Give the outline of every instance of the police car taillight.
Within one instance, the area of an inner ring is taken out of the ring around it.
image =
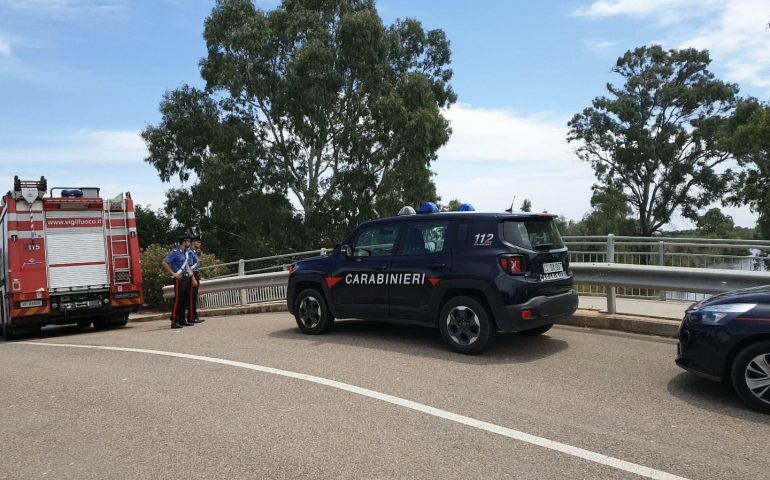
[[[520,275],[524,273],[524,260],[523,256],[519,255],[504,255],[499,257],[499,263],[503,271],[511,275]]]

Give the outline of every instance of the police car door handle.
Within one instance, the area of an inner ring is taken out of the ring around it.
[[[376,266],[372,268],[376,271],[384,271],[388,269],[388,266],[380,265],[382,266]]]
[[[447,264],[443,263],[434,263],[430,265],[430,268],[434,270],[440,270],[445,268]]]

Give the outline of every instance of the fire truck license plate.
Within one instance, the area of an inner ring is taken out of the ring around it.
[[[554,262],[550,263],[545,263],[542,265],[543,269],[543,273],[551,273],[562,272],[563,270],[563,266],[561,262]]]
[[[22,308],[26,308],[42,306],[43,303],[42,300],[36,300],[34,301],[26,301],[20,302],[20,307]]]

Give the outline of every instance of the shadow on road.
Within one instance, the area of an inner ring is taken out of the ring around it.
[[[45,339],[58,338],[72,336],[80,336],[114,330],[128,330],[132,328],[130,322],[127,326],[117,327],[108,327],[101,330],[97,330],[92,327],[79,327],[76,325],[50,325],[42,327],[40,335],[26,334],[22,334],[6,343],[30,341],[35,341]],[[6,342],[1,336],[0,342]]]
[[[480,354],[473,356],[464,355],[453,352],[443,341],[438,329],[414,325],[408,325],[386,322],[355,320],[336,321],[332,332],[322,335],[305,335],[297,328],[285,329],[272,332],[271,337],[317,344],[332,344],[384,350],[409,355],[420,356],[478,365],[491,364],[526,363],[550,356],[568,348],[568,343],[557,338],[558,332],[552,331],[538,337],[527,337],[515,334],[499,333],[492,339],[488,348]]]
[[[718,383],[687,372],[682,372],[670,380],[667,386],[668,392],[674,396],[695,407],[722,415],[727,415],[740,419],[763,423],[770,425],[770,415],[761,414],[749,409],[736,394],[729,383]]]

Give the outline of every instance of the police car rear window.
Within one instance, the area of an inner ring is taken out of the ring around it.
[[[531,250],[549,250],[563,248],[564,244],[553,222],[549,219],[541,220],[511,221],[504,221],[503,235],[506,241],[517,246]]]

